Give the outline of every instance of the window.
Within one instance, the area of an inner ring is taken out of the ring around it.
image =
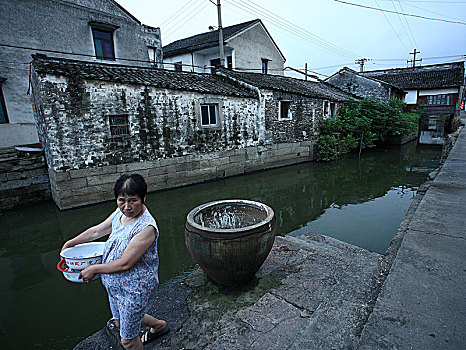
[[[324,119],[328,118],[330,112],[329,109],[330,105],[329,107],[329,101],[325,100],[323,102],[323,115]]]
[[[200,105],[201,113],[201,126],[205,127],[209,127],[218,126],[218,104],[202,104]]]
[[[7,79],[3,78],[0,78],[0,102],[1,106],[0,111],[0,124],[3,123],[7,123],[9,122],[8,119],[6,107],[4,98],[3,93],[3,82]]]
[[[96,57],[102,59],[115,59],[114,51],[113,38],[113,31],[95,28],[93,26],[92,31],[94,42]]]
[[[263,74],[267,74],[268,72],[268,61],[270,60],[266,59],[262,59],[262,72]]]
[[[178,72],[182,72],[183,68],[182,70],[182,63],[180,60],[179,62],[175,62],[174,65],[174,70]]]
[[[451,105],[452,100],[451,95],[447,94],[443,94],[439,95],[431,95],[427,96],[427,105]]]
[[[220,66],[220,59],[218,58],[216,59],[210,60],[211,72],[213,74],[215,74],[216,70],[216,67]]]
[[[129,132],[128,115],[124,114],[120,115],[113,115],[109,116],[109,120],[111,136],[113,137],[124,136],[128,136]]]
[[[232,56],[227,56],[227,68],[231,70],[233,69]]]
[[[330,104],[330,116],[334,117],[336,113],[336,103],[332,102]]]
[[[156,61],[157,54],[156,54],[157,49],[154,47],[149,46],[147,47],[148,49],[149,58],[150,62],[151,62],[155,63]]]
[[[291,101],[287,101],[284,100],[280,101],[279,102],[279,120],[288,120],[292,118],[292,115],[290,109],[290,105]]]

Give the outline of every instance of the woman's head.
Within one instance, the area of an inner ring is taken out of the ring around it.
[[[147,185],[144,179],[141,175],[137,174],[133,174],[129,175],[124,173],[116,182],[114,188],[114,194],[116,199],[121,195],[127,194],[128,195],[135,195],[139,196],[143,203],[147,193]]]

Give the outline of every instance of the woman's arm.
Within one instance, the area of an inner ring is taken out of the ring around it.
[[[61,251],[67,248],[77,245],[77,244],[84,243],[95,240],[111,233],[112,225],[112,220],[113,212],[108,218],[99,224],[89,228],[77,236],[72,239],[67,241],[62,247]]]
[[[102,273],[106,273],[106,274],[122,272],[131,269],[141,258],[147,251],[155,240],[157,234],[156,229],[152,226],[148,226],[132,238],[120,258],[107,263],[91,265],[86,268],[81,272],[80,277],[85,281],[90,281],[97,274]]]

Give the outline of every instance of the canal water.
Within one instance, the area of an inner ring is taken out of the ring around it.
[[[190,271],[196,266],[184,245],[184,224],[187,213],[195,207],[206,202],[222,199],[245,199],[261,201],[271,206],[277,215],[277,235],[298,235],[308,232],[325,234],[346,242],[383,254],[389,245],[420,184],[424,181],[427,174],[438,166],[441,150],[439,146],[418,146],[413,143],[400,147],[363,151],[360,160],[356,154],[352,154],[339,161],[328,163],[306,163],[150,194],[147,199],[146,204],[157,220],[161,234],[159,239],[160,273],[160,286]],[[42,202],[0,216],[0,271],[2,281],[0,285],[0,343],[2,349],[71,349],[84,338],[101,329],[110,317],[105,291],[99,280],[86,284],[69,283],[56,268],[59,258],[59,250],[64,242],[88,227],[105,219],[115,208],[115,203],[109,202],[60,212],[52,202]]]

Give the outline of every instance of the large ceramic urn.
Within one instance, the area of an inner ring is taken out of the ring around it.
[[[188,250],[193,258],[213,281],[224,286],[239,286],[252,279],[267,257],[273,245],[275,236],[275,216],[273,210],[265,204],[253,201],[243,200],[222,200],[204,204],[195,208],[188,214],[185,226],[185,240]]]

